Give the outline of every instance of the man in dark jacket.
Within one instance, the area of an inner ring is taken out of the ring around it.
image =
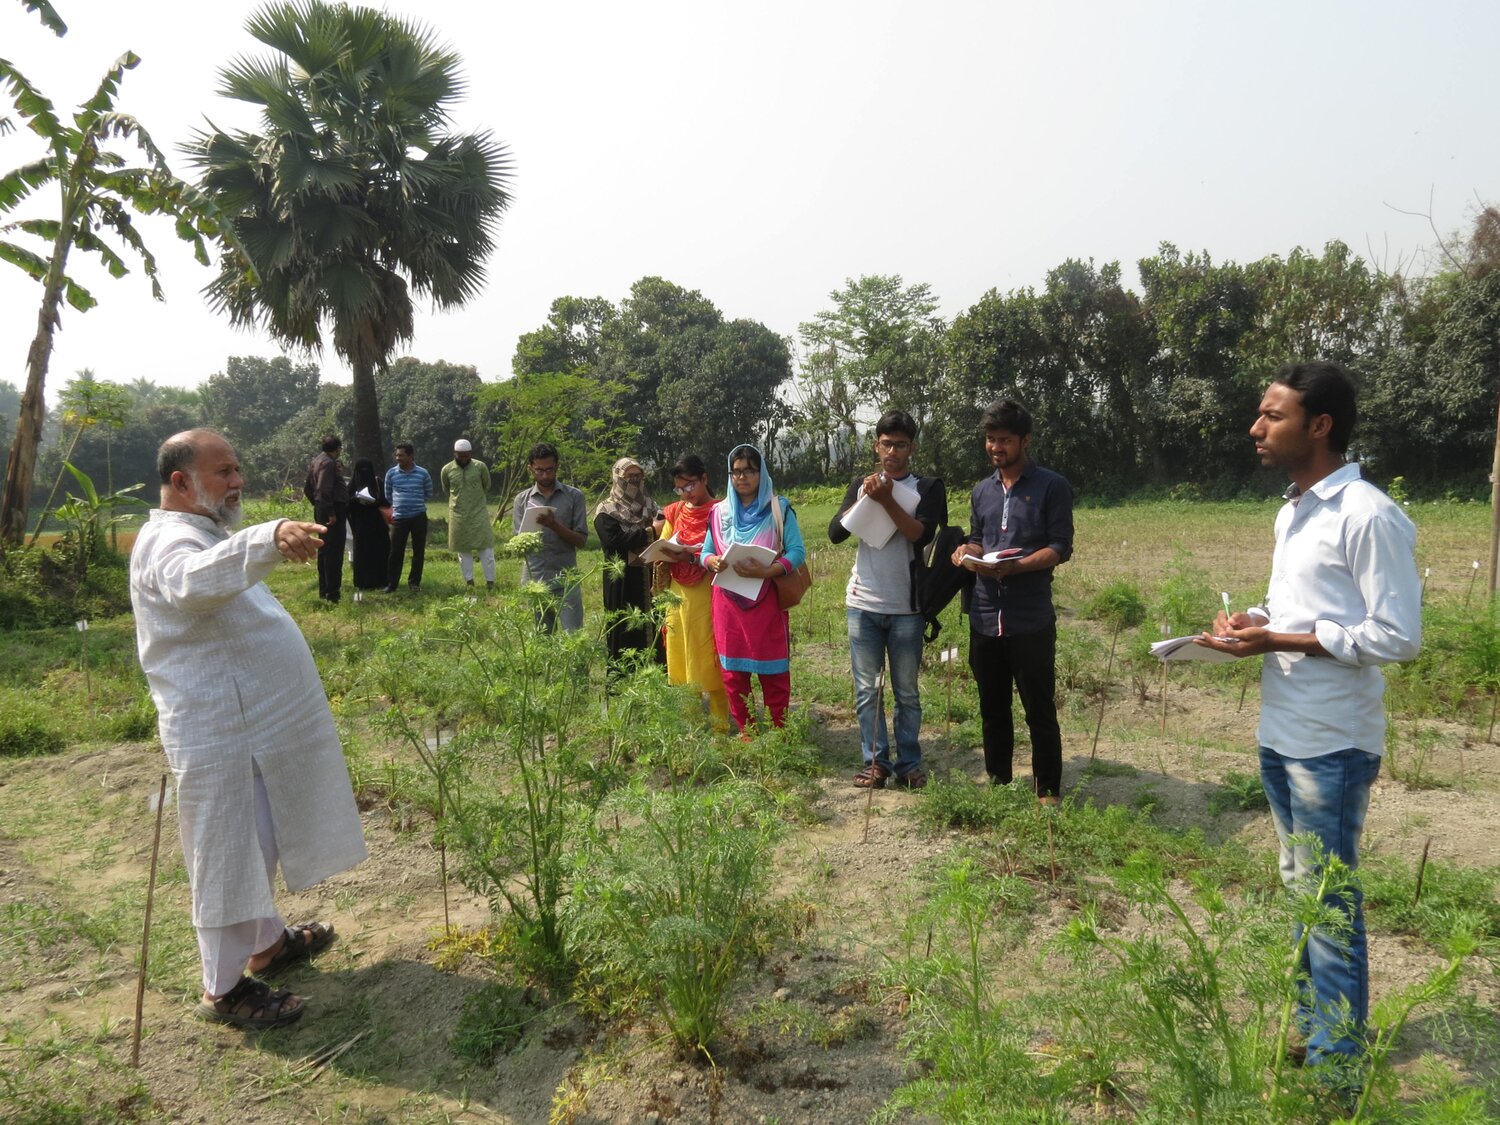
[[[340,599],[347,528],[347,515],[350,498],[348,484],[338,457],[341,450],[341,439],[330,433],[322,439],[320,453],[311,461],[304,491],[314,507],[314,522],[326,527],[318,553],[319,598],[337,604]]]
[[[896,786],[919,789],[926,784],[919,741],[921,711],[918,681],[924,622],[917,590],[918,555],[947,517],[946,491],[941,478],[920,478],[909,470],[918,426],[906,412],[892,409],[876,422],[874,451],[881,470],[854,478],[828,531],[832,542],[841,543],[854,531],[843,524],[846,517],[864,527],[845,597],[863,765],[853,781],[862,788],[882,788],[893,775]],[[896,754],[893,762],[885,722],[881,680],[887,661],[895,705]],[[871,523],[849,513],[861,497],[875,518]]]

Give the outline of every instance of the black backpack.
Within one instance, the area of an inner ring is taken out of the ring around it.
[[[926,549],[919,553],[915,562],[917,604],[925,623],[924,640],[929,644],[936,640],[941,630],[939,616],[955,597],[974,583],[974,574],[969,568],[954,565],[951,560],[956,549],[968,539],[964,528],[948,526],[939,529]]]

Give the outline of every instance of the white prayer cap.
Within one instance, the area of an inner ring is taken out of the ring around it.
[[[471,443],[466,439],[461,438],[456,441],[453,448],[455,452],[471,452],[472,448]]]

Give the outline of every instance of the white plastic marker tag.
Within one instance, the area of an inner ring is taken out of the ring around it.
[[[80,619],[75,622],[75,627],[78,632],[86,632],[89,628],[89,623],[87,619]],[[1476,569],[1478,564],[1475,563]]]
[[[353,602],[359,603],[363,601],[363,592],[357,589],[353,594]]]
[[[165,791],[165,803],[166,807],[170,807],[174,803],[175,797],[175,786],[169,781]],[[159,796],[158,792],[153,792],[148,799],[148,811],[154,815],[158,810],[158,802]]]
[[[940,663],[948,663],[957,660],[959,653],[957,646],[953,646],[948,648],[943,649],[940,654]]]

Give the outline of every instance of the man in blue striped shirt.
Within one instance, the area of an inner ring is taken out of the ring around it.
[[[391,502],[393,515],[386,593],[394,593],[399,585],[408,537],[412,543],[412,563],[408,581],[411,591],[419,590],[422,577],[428,528],[427,502],[434,494],[434,487],[429,472],[414,462],[414,447],[408,441],[396,445],[396,465],[389,469],[385,478],[386,495]]]

